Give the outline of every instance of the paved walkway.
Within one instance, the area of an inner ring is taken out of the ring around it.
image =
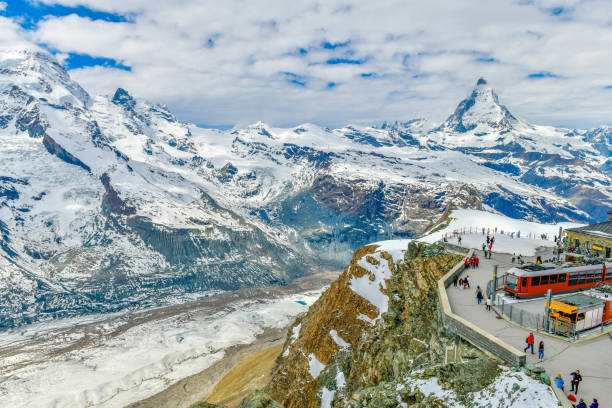
[[[551,379],[560,373],[565,381],[566,396],[571,387],[569,374],[579,368],[583,378],[580,385],[578,397],[584,399],[588,407],[593,398],[597,398],[601,407],[612,407],[612,336],[605,334],[595,339],[577,343],[571,343],[539,333],[534,333],[535,339],[534,351],[536,355],[527,354],[527,363],[537,363],[537,346],[542,339],[545,346],[545,357],[541,363],[545,368]],[[470,276],[470,289],[461,289],[451,286],[446,289],[453,312],[473,323],[518,349],[523,351],[529,331],[514,325],[503,319],[497,319],[495,311],[487,312],[484,303],[478,306],[475,295],[475,290],[478,284],[482,288],[484,295],[488,280],[492,279],[493,265],[499,265],[497,274],[501,274],[511,267],[511,256],[506,254],[493,254],[493,259],[484,259],[482,250],[476,250],[476,254],[480,259],[480,268],[463,271],[460,277]]]

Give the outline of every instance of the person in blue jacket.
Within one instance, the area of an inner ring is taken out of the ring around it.
[[[590,408],[598,408],[599,406],[598,402],[596,398],[594,398],[593,401],[589,407]]]
[[[555,383],[557,387],[558,388],[564,391],[564,381],[560,373],[555,377]]]

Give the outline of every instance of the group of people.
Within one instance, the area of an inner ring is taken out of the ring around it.
[[[485,258],[491,259],[492,252],[492,248],[495,241],[495,237],[488,234],[487,233],[486,239],[486,243],[482,243],[482,248]]]
[[[527,352],[528,349],[531,349],[531,354],[535,354],[534,351],[534,345],[535,339],[532,331],[529,335],[526,339],[526,347],[524,348],[524,352]],[[544,342],[542,341],[541,340],[538,346],[538,359],[541,361],[544,357]]]
[[[464,278],[459,278],[455,275],[453,282],[454,287],[458,287],[462,289],[465,289],[470,288],[470,282],[469,275],[465,275],[467,276]]]
[[[481,287],[479,286],[478,285],[476,289],[476,293],[477,303],[481,305],[484,298]],[[492,302],[490,298],[487,298],[485,302],[487,312],[488,311],[490,311]]]
[[[464,263],[465,269],[469,269],[470,266],[474,269],[478,267],[480,262],[479,258],[474,255],[470,258],[466,258],[464,259]]]
[[[576,370],[570,374],[571,378],[571,388],[570,392],[574,392],[578,395],[578,389],[579,385],[582,380],[580,370]],[[556,387],[564,391],[564,381],[560,373],[555,377]],[[578,404],[574,405],[575,408],[587,408],[586,402],[581,397]],[[594,397],[592,402],[588,408],[599,408],[598,400]],[[576,398],[570,393],[569,399],[576,402]]]

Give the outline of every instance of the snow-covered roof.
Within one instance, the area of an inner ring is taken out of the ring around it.
[[[612,221],[607,221],[599,223],[588,225],[587,226],[572,228],[567,229],[567,231],[571,231],[608,238],[612,238]]]

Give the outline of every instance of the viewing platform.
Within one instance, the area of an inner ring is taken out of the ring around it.
[[[517,265],[512,262],[513,254],[496,252],[494,246],[491,259],[486,259],[481,248],[482,235],[477,233],[462,236],[462,244],[468,249],[466,243],[475,249],[474,254],[480,259],[479,268],[464,269],[458,278],[469,276],[470,288],[464,289],[451,285],[446,288],[452,312],[520,351],[524,351],[529,333],[533,332],[535,337],[534,354],[527,352],[525,362],[542,364],[552,381],[557,374],[561,374],[565,382],[565,395],[569,395],[570,385],[570,373],[577,369],[581,371],[583,380],[580,384],[578,396],[586,401],[596,398],[603,403],[612,401],[612,337],[610,324],[602,334],[601,327],[596,327],[580,336],[578,341],[571,342],[565,338],[547,333],[541,329],[529,329],[530,322],[526,321],[521,325],[501,315],[500,305],[494,305],[491,311],[486,310],[485,302],[479,305],[476,298],[476,289],[479,285],[485,297],[487,284],[493,277],[494,266],[498,265],[498,277]],[[525,310],[524,316],[531,316],[535,313],[544,313],[544,297],[523,301],[514,301],[514,307]],[[544,357],[540,362],[537,349],[540,341],[544,341]],[[535,261],[535,256],[522,256],[526,262]],[[448,242],[457,245],[457,239]],[[508,250],[507,242],[503,249]]]

